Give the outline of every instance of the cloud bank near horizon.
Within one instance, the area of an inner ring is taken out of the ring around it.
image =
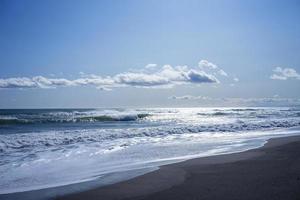
[[[276,80],[280,80],[295,79],[300,80],[300,75],[295,69],[291,68],[285,68],[277,67],[273,70],[273,74],[270,77],[271,79]]]
[[[172,96],[168,98],[171,99],[176,100],[195,101],[195,100],[200,102],[200,101],[212,103],[223,103],[231,105],[249,105],[253,106],[268,105],[286,105],[299,106],[300,104],[300,99],[298,98],[286,98],[280,97],[277,95],[272,96],[274,97],[251,98],[215,98],[204,96],[203,96],[183,95],[185,96]]]
[[[19,77],[0,79],[0,88],[12,89],[13,88],[49,88],[83,86],[93,86],[98,89],[109,90],[119,87],[132,87],[155,88],[170,88],[176,85],[191,84],[216,83],[221,83],[217,77],[218,75],[223,76],[228,76],[227,73],[216,65],[206,60],[201,60],[198,67],[194,68],[191,68],[187,66],[177,66],[173,67],[170,65],[164,65],[160,67],[156,64],[148,64],[142,69],[130,72],[126,72],[117,74],[116,75],[103,77],[98,75],[81,73],[80,78],[74,79],[72,80],[64,78],[50,78],[42,76],[26,77]]]

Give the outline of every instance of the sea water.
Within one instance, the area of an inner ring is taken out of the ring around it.
[[[153,169],[159,166],[192,158],[243,151],[263,145],[268,138],[297,134],[300,126],[300,108],[286,108],[252,107],[250,108],[141,108],[135,109],[131,108],[101,109],[52,109],[0,110],[0,194],[4,194],[42,189],[95,180],[99,181],[108,174],[116,174],[131,170]]]

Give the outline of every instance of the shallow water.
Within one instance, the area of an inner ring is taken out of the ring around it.
[[[120,109],[60,109],[38,110],[0,110],[0,194],[34,190],[70,184],[98,179],[112,173],[136,169],[146,169],[191,158],[242,151],[261,146],[268,138],[294,134],[299,131],[300,121],[300,108],[168,108]]]

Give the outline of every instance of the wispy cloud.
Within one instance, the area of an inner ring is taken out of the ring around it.
[[[298,74],[296,70],[292,68],[285,68],[277,67],[273,70],[273,73],[270,77],[271,79],[278,80],[296,79],[300,80],[300,74]]]
[[[157,64],[148,64],[144,67],[147,69],[151,69],[157,67]]]
[[[165,65],[160,67],[155,64],[149,64],[140,70],[130,72],[126,72],[104,77],[99,75],[80,73],[80,78],[69,80],[71,79],[59,78],[50,78],[42,76],[28,77],[21,77],[0,79],[0,88],[50,88],[76,86],[93,86],[99,89],[106,90],[110,90],[117,87],[130,87],[159,88],[174,87],[175,85],[192,84],[215,83],[221,82],[217,79],[217,75],[227,76],[227,74],[217,66],[216,65],[205,60],[198,62],[201,63],[201,67],[191,68],[187,66],[179,66],[173,67],[170,65]],[[214,73],[205,69],[206,68],[210,68],[210,70],[217,70],[218,74]]]
[[[235,104],[254,105],[254,106],[269,105],[285,105],[289,106],[296,105],[300,105],[300,99],[294,98],[290,98],[272,97],[266,97],[262,98],[224,98],[223,101],[226,101]]]
[[[173,96],[169,97],[169,99],[180,100],[207,100],[211,99],[211,98],[204,96],[195,96],[189,95],[185,95],[183,96]]]

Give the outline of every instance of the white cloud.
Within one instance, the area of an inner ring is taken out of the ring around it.
[[[287,80],[287,77],[278,75],[276,74],[272,74],[270,77],[271,79],[276,80]]]
[[[121,85],[135,86],[148,87],[154,86],[165,85],[170,84],[169,78],[161,76],[157,74],[152,74],[138,73],[134,73],[128,72],[130,73],[125,73],[119,74],[114,77],[114,82]]]
[[[217,65],[210,62],[206,60],[200,60],[200,62],[198,64],[199,67],[204,69],[205,68],[214,69],[218,69],[218,66]]]
[[[233,77],[233,80],[235,83],[231,83],[229,84],[232,88],[233,87],[236,85],[234,84],[240,81],[239,80],[236,76],[234,79]]]
[[[203,71],[190,70],[183,75],[188,79],[185,81],[189,82],[194,83],[219,83],[218,79],[213,75],[207,74],[207,73]]]
[[[220,83],[216,76],[219,75],[227,76],[227,74],[216,65],[205,60],[201,60],[199,65],[204,66],[204,68],[191,68],[187,66],[179,66],[173,67],[170,65],[165,65],[160,67],[155,64],[148,64],[143,69],[135,71],[116,74],[117,75],[103,77],[99,75],[80,73],[80,78],[75,79],[55,78],[48,78],[43,76],[23,77],[0,79],[0,88],[50,88],[76,86],[93,86],[99,89],[106,90],[110,90],[117,87],[128,87],[161,88],[169,88],[177,85],[192,84],[215,83]],[[205,68],[216,69],[218,73],[213,73],[209,71],[205,70]],[[222,71],[222,73],[218,72]]]
[[[42,76],[34,76],[36,77],[28,78],[26,77],[16,78],[0,79],[0,88],[49,88],[61,86],[72,86],[76,85],[72,81],[65,79],[60,79],[46,78]]]
[[[296,70],[292,68],[285,68],[277,67],[273,70],[273,74],[269,77],[272,79],[277,80],[286,80],[290,78],[292,79],[296,79],[300,80],[300,74],[298,74]]]
[[[157,67],[157,64],[148,64],[144,67],[147,69],[152,69]]]
[[[213,71],[219,74],[220,75],[224,76],[228,76],[228,74],[222,69],[217,66],[217,65],[206,60],[202,60],[198,63],[198,67],[203,70],[207,70],[205,69]]]
[[[37,87],[36,83],[33,82],[30,78],[24,77],[21,77],[17,78],[12,78],[4,79],[0,79],[0,88],[19,88],[17,87],[24,88],[32,88]]]
[[[228,76],[228,74],[223,70],[221,69],[217,72],[221,75],[224,76]]]
[[[211,98],[204,96],[195,96],[189,95],[185,95],[183,96],[173,96],[169,97],[169,99],[182,100],[207,100]]]

